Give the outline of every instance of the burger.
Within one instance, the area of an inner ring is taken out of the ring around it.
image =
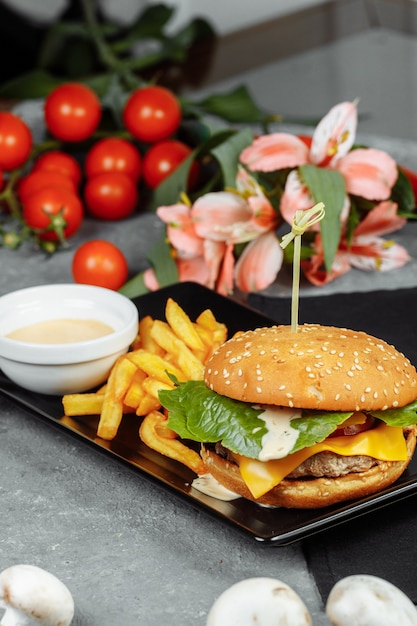
[[[297,330],[281,325],[256,329],[238,334],[224,343],[207,362],[203,381],[180,382],[173,391],[160,391],[160,400],[168,412],[168,425],[181,439],[198,442],[207,471],[223,486],[236,494],[262,504],[292,508],[317,508],[367,496],[388,487],[402,475],[412,458],[416,446],[417,398],[417,371],[406,357],[389,344],[364,332],[314,324],[299,325]]]

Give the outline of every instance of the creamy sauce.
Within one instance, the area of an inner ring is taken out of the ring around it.
[[[259,455],[259,461],[267,461],[286,457],[294,445],[300,432],[296,429],[291,427],[291,419],[302,416],[300,410],[283,407],[277,407],[261,405],[263,412],[258,417],[264,421],[268,432],[262,437],[262,449]]]
[[[55,344],[79,342],[91,340],[113,333],[115,330],[108,325],[98,320],[92,319],[58,319],[39,322],[17,329],[6,335],[7,338],[24,342],[44,344]]]
[[[224,501],[229,501],[240,498],[241,496],[229,490],[223,486],[210,474],[204,474],[193,480],[192,487],[204,494],[215,498]]]

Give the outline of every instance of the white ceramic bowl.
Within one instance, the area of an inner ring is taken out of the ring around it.
[[[138,331],[138,312],[136,307],[129,299],[115,291],[93,286],[74,284],[56,284],[31,287],[16,291],[0,297],[0,368],[13,381],[24,388],[41,393],[57,395],[85,391],[99,385],[106,379],[113,364],[120,355],[127,352]],[[67,343],[33,343],[9,338],[5,336],[16,330],[39,322],[59,319],[92,319],[100,321],[113,328],[115,332],[93,339]]]

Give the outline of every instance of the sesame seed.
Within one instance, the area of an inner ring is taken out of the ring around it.
[[[262,393],[262,388],[258,386],[256,388],[257,393]]]

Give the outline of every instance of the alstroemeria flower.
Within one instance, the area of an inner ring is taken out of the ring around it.
[[[167,236],[174,250],[174,257],[179,274],[180,282],[186,275],[188,280],[199,282],[224,294],[229,294],[233,289],[235,263],[234,250],[235,245],[248,242],[255,242],[265,233],[271,233],[277,248],[279,244],[274,232],[278,222],[278,215],[259,185],[248,173],[243,170],[238,174],[237,193],[226,191],[208,193],[198,198],[192,206],[182,203],[157,208],[157,216],[167,224]],[[282,258],[277,262],[277,253],[263,256],[272,264],[266,268],[261,267],[260,245],[253,247],[253,254],[244,255],[248,262],[258,256],[257,269],[259,273],[259,281],[267,285],[274,280],[282,262]],[[148,271],[145,278],[148,285],[155,285],[157,281],[153,273]],[[266,251],[265,242],[262,248]]]
[[[175,205],[159,207],[156,212],[159,218],[167,224],[167,236],[173,246],[182,258],[191,258],[203,255],[203,240],[196,234],[193,222],[191,216],[191,207],[185,204],[180,203]]]
[[[386,271],[401,267],[410,260],[408,253],[405,248],[380,236],[399,229],[403,226],[406,220],[397,216],[397,204],[390,201],[385,201],[378,204],[355,229],[350,242],[344,237],[336,254],[330,273],[324,269],[324,256],[321,238],[318,233],[314,245],[315,253],[309,261],[303,262],[303,270],[308,280],[315,285],[319,286],[325,284],[346,273],[353,267],[365,271],[377,270]]]
[[[388,198],[398,175],[396,161],[386,153],[380,150],[364,148],[352,150],[357,124],[357,109],[354,103],[344,102],[333,107],[317,126],[314,132],[310,148],[301,140],[285,133],[277,133],[259,137],[241,153],[241,162],[253,171],[270,172],[285,168],[295,168],[309,163],[317,166],[338,170],[344,178],[347,193],[365,198],[369,200],[380,201]],[[289,175],[281,202],[282,214],[290,224],[293,216],[294,197],[293,181]],[[297,190],[302,206],[307,205],[307,197]],[[287,198],[287,193],[292,195]]]

